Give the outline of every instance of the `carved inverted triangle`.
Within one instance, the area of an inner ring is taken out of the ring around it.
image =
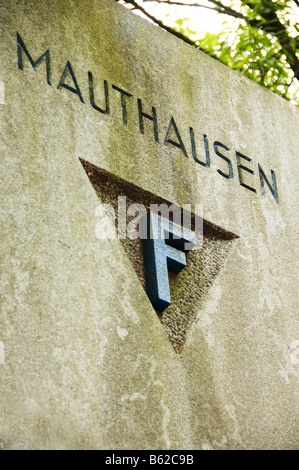
[[[234,243],[238,236],[219,227],[203,219],[203,239],[201,249],[187,252],[187,267],[178,274],[169,273],[170,290],[172,302],[162,314],[157,313],[170,341],[176,352],[180,353],[183,349],[189,328],[198,317],[200,310],[215,279],[226,262],[232,250]],[[166,204],[170,206],[170,202],[123,179],[103,169],[97,167],[84,160],[80,159],[90,181],[102,203],[109,204],[114,208],[116,216],[116,224],[117,226],[118,196],[126,196],[127,208],[134,203],[142,204],[148,209],[151,204]],[[142,241],[138,238],[134,240],[126,238],[120,240],[127,255],[131,262],[144,289],[146,290],[146,284],[143,258]],[[192,215],[193,225],[196,217]],[[127,223],[132,219],[128,216]]]

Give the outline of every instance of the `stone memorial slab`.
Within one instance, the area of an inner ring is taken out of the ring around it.
[[[0,5],[0,105],[2,180],[1,191],[0,449],[217,449],[298,449],[299,414],[298,217],[298,187],[299,109],[110,0],[46,0],[7,0]],[[158,226],[162,237],[142,238],[140,218]],[[165,209],[171,226],[165,226]]]

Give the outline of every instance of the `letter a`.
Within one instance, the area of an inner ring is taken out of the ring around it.
[[[70,62],[68,61],[61,77],[57,88],[60,89],[63,87],[74,93],[78,95],[82,103],[84,103],[84,101],[78,84],[74,73]],[[75,88],[68,85],[64,83],[66,78],[68,74],[70,74],[72,79],[75,86]]]

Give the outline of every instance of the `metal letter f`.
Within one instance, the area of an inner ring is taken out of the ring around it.
[[[190,250],[196,245],[196,238],[195,233],[152,212],[150,212],[140,220],[140,230],[142,234],[144,259],[145,263],[146,285],[147,293],[154,308],[159,312],[163,312],[171,303],[168,270],[174,273],[179,273],[186,265],[186,257],[185,252]]]

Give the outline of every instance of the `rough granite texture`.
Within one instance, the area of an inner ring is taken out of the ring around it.
[[[2,163],[0,225],[1,234],[0,401],[0,449],[299,449],[299,329],[298,306],[298,185],[299,111],[295,107],[110,0],[6,0],[0,3],[0,89],[1,159]],[[205,223],[239,238],[206,240],[200,259],[190,262],[180,277],[172,280],[175,318],[189,306],[176,307],[189,290],[192,322],[185,333],[184,348],[174,348],[168,337],[174,332],[166,317],[161,321],[150,302],[121,240],[100,240],[96,235],[96,207],[108,196],[95,189],[80,159],[158,197],[176,204],[202,204]],[[189,127],[194,130],[198,160],[205,161],[204,134],[208,139],[211,164],[208,168],[193,159]],[[263,195],[257,166],[259,163],[272,187],[271,170],[275,172],[279,205],[265,182]],[[239,170],[244,185],[239,181],[235,151],[247,156]],[[20,44],[18,62],[17,31],[35,65],[35,71]],[[156,109],[157,125],[143,114],[139,128],[138,99],[144,113],[151,117]],[[213,146],[214,141],[222,143],[218,151],[230,161],[233,177],[229,179],[229,164]],[[48,85],[45,59],[37,61],[49,49]],[[173,121],[185,146],[184,155]],[[201,285],[206,274],[208,282],[205,290]]]

